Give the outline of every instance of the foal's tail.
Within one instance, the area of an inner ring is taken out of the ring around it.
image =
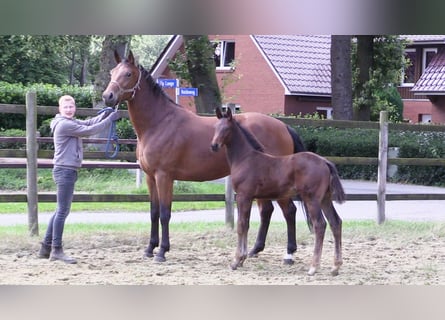
[[[330,171],[330,183],[328,192],[330,192],[332,196],[332,199],[338,203],[342,203],[346,201],[346,196],[337,170],[335,164],[325,159],[324,159]],[[303,213],[305,214],[306,221],[309,229],[312,234],[313,232],[313,225],[311,220],[308,214],[308,211],[306,203],[302,202]]]
[[[331,174],[330,189],[334,201],[338,203],[344,203],[346,200],[346,196],[342,185],[340,179],[338,172],[336,168],[335,164],[327,160],[326,159],[326,163],[328,166]]]

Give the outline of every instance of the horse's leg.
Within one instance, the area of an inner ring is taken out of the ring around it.
[[[312,261],[311,265],[308,272],[308,275],[314,275],[317,271],[320,265],[323,244],[326,227],[326,222],[323,215],[321,210],[320,203],[314,199],[304,199],[303,201],[306,203],[309,216],[311,220],[314,229],[315,237],[315,242]]]
[[[146,179],[149,190],[150,200],[150,207],[151,227],[151,231],[149,244],[145,252],[145,257],[153,257],[153,253],[154,249],[159,245],[159,213],[160,215],[159,206],[159,199],[157,191],[155,177],[147,175]]]
[[[248,255],[250,257],[257,256],[258,253],[264,250],[266,238],[271,219],[271,217],[274,207],[271,200],[259,200],[258,198],[257,203],[259,208],[260,218],[260,224],[255,244],[251,250]]]
[[[293,254],[297,250],[296,235],[296,207],[291,198],[280,200],[277,201],[283,211],[283,215],[286,221],[287,227],[288,242],[287,243],[287,251],[285,255],[283,260],[285,264],[292,265],[294,262],[293,258]]]
[[[236,270],[238,267],[243,265],[243,263],[247,257],[247,238],[249,226],[251,208],[253,199],[248,198],[238,195],[237,196],[237,200],[238,218],[237,225],[238,243],[233,263],[231,265],[232,270]]]
[[[334,237],[335,245],[334,261],[334,265],[331,271],[332,276],[337,276],[339,272],[339,269],[342,264],[342,221],[335,208],[329,196],[325,198],[322,203],[322,209],[325,214],[326,219],[327,219]]]
[[[173,181],[167,174],[163,173],[156,173],[156,182],[159,200],[160,217],[160,221],[162,230],[162,236],[161,240],[160,249],[156,255],[154,259],[158,262],[166,262],[165,253],[169,251],[170,247],[169,234],[169,223],[171,216],[171,210],[173,194]]]

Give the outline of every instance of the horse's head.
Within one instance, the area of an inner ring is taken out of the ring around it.
[[[134,96],[140,85],[141,75],[142,74],[136,63],[132,52],[130,50],[128,57],[122,60],[116,50],[114,53],[117,66],[110,71],[111,77],[110,81],[102,96],[103,100],[107,106],[114,106],[123,101],[127,100],[131,100]]]
[[[233,125],[234,119],[233,121],[232,113],[230,108],[228,108],[226,113],[223,114],[220,108],[216,108],[216,115],[218,119],[215,125],[215,131],[214,135],[212,139],[211,146],[212,151],[216,152],[223,146],[227,143],[231,136],[231,130]]]

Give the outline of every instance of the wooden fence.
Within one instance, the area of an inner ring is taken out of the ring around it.
[[[377,222],[382,223],[385,219],[385,201],[402,200],[445,200],[445,194],[386,194],[387,165],[441,166],[445,166],[445,159],[392,158],[388,160],[388,131],[397,130],[445,132],[445,126],[429,125],[391,124],[386,121],[386,112],[381,112],[381,123],[349,121],[278,118],[288,125],[299,125],[321,127],[352,128],[362,128],[379,129],[379,158],[361,157],[326,157],[337,164],[348,165],[378,165],[378,194],[346,194],[347,201],[377,201]],[[0,113],[15,113],[26,114],[27,126],[27,137],[0,137],[0,142],[26,142],[26,150],[14,150],[0,149],[0,168],[27,168],[28,192],[20,194],[0,194],[0,202],[28,202],[29,229],[31,234],[38,234],[37,223],[37,202],[56,202],[55,194],[49,193],[37,193],[37,168],[52,168],[52,161],[53,151],[47,150],[38,150],[38,143],[52,143],[52,138],[36,136],[37,114],[52,115],[58,113],[58,107],[50,106],[37,106],[35,92],[29,92],[26,97],[26,105],[0,104]],[[104,152],[85,151],[84,156],[83,168],[139,169],[134,152],[120,152],[115,160],[104,160]],[[233,203],[236,199],[231,190],[230,185],[226,185],[226,194],[174,195],[173,201],[226,201],[226,205],[229,209],[226,213],[226,223],[233,227]],[[106,194],[81,194],[75,193],[73,202],[145,202],[149,201],[148,195]],[[80,116],[95,116],[98,109],[85,108],[78,108],[76,114]],[[84,139],[84,143],[105,143],[106,139]],[[120,139],[119,144],[135,144],[137,140],[129,139]],[[128,117],[128,112],[120,110],[122,117]]]

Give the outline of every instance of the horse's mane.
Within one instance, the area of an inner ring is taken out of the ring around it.
[[[138,66],[139,71],[142,73],[142,78],[144,78],[148,84],[154,95],[159,96],[163,96],[174,104],[177,105],[175,101],[169,96],[168,96],[162,88],[153,78],[149,72],[143,66],[139,65]]]
[[[236,121],[235,122],[237,126],[245,137],[249,143],[255,150],[260,152],[264,152],[264,147],[255,137],[251,132],[242,126]]]

